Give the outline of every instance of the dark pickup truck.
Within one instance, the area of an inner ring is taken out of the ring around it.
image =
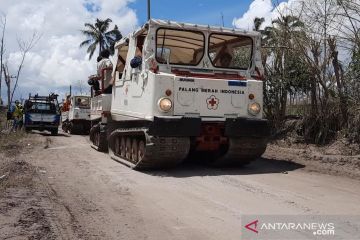
[[[60,122],[60,115],[61,117],[59,106],[57,99],[58,95],[52,94],[48,96],[37,96],[39,95],[32,96],[30,95],[28,100],[25,101],[24,108],[24,119],[23,119],[25,131],[37,130],[42,131],[47,130],[53,135],[58,135],[58,129]]]

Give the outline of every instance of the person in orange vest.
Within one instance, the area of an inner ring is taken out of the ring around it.
[[[68,95],[67,94],[66,99],[62,107],[62,112],[65,112],[70,110],[70,95]]]

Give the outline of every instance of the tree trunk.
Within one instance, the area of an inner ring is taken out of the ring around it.
[[[99,57],[101,53],[103,51],[102,38],[103,37],[100,37],[99,42]]]
[[[311,116],[316,116],[317,112],[317,98],[316,89],[317,91],[316,87],[317,83],[316,85],[316,79],[313,77],[311,77],[311,97],[310,95],[311,101]]]
[[[10,76],[7,76],[8,80],[7,81],[7,85],[6,83],[7,87],[7,94],[8,108],[10,108],[11,104],[11,81]]]
[[[2,31],[1,43],[0,44],[1,44],[0,49],[0,102],[2,99],[2,78],[4,69],[3,68],[3,63],[4,47],[4,42],[5,32],[6,22],[6,18],[5,21]]]
[[[9,74],[7,66],[4,66],[3,64],[3,69],[5,80],[4,78],[7,88],[7,98],[8,108],[10,108],[11,104],[11,99],[10,101],[11,95],[11,81],[10,74]]]
[[[340,72],[341,68],[341,65],[338,60],[338,52],[336,49],[336,41],[334,38],[328,40],[332,58],[332,63],[334,70],[337,87],[338,92],[340,100],[340,109],[342,116],[342,124],[346,123],[348,119],[348,116],[347,101],[344,95],[343,88],[344,90],[343,86]]]
[[[280,99],[281,103],[280,101],[281,108],[280,109],[280,115],[281,121],[285,119],[286,114],[287,96],[287,90],[283,87]]]

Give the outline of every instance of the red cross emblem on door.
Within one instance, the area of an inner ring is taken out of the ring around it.
[[[207,103],[207,108],[211,110],[216,110],[218,107],[219,103],[219,99],[217,98],[213,95],[212,94],[209,98],[208,97],[206,101]]]

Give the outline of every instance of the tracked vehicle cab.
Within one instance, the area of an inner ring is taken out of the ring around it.
[[[89,132],[91,126],[90,117],[90,96],[77,95],[73,96],[68,96],[67,98],[66,107],[63,107],[62,112],[62,127],[63,131],[72,134],[84,134]]]
[[[260,33],[159,20],[152,19],[139,30],[122,39],[115,45],[117,61],[113,72],[114,82],[110,113],[111,121],[107,123],[108,132],[107,137],[109,150],[113,158],[135,168],[154,168],[175,165],[194,153],[208,153],[215,157],[208,159],[213,165],[245,164],[258,157],[265,151],[267,138],[269,131],[267,121],[263,119],[263,87],[262,76],[263,70],[260,53]]]

